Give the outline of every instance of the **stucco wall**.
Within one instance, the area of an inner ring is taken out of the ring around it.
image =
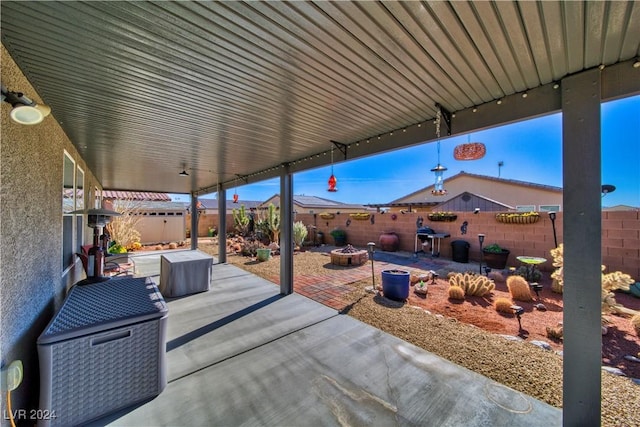
[[[5,366],[18,358],[24,363],[24,381],[12,394],[13,409],[29,409],[37,406],[39,379],[36,340],[63,300],[67,286],[82,275],[81,265],[64,274],[62,270],[62,197],[63,149],[67,151],[85,172],[85,189],[94,188],[96,181],[56,121],[55,111],[40,124],[32,126],[18,125],[10,119],[10,105],[2,101],[1,112],[0,181],[0,291],[1,317],[0,340],[1,366]],[[37,102],[42,100],[12,60],[3,45],[1,55],[1,81],[9,90],[20,91]]]

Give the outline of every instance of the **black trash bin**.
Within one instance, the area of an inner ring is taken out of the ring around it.
[[[452,259],[454,262],[467,263],[469,262],[469,251],[470,245],[467,241],[461,240],[451,241],[452,251]]]

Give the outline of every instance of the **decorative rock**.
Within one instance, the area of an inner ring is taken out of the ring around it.
[[[428,310],[424,310],[424,312],[428,315],[432,315],[432,313]]]
[[[542,311],[547,311],[547,309],[545,305],[541,303],[539,303],[534,306],[537,310]]]
[[[376,290],[374,290],[373,286],[366,286],[365,288],[365,292],[374,294],[375,292],[376,294]]]
[[[614,375],[621,376],[626,376],[620,369],[612,367],[606,366],[602,366],[602,370],[603,370],[610,373]]]
[[[552,350],[552,347],[546,342],[539,340],[534,340],[530,342],[530,343],[539,347],[545,350]]]
[[[602,326],[602,333],[603,337],[605,334],[606,336],[608,332],[608,328],[606,326]]]
[[[556,354],[560,356],[561,357],[563,357],[563,351],[559,350],[561,351],[556,351]]]
[[[632,378],[632,382],[635,383],[635,384],[640,386],[640,379],[636,378]]]
[[[636,357],[632,355],[625,355],[624,358],[625,359],[633,362],[640,363],[640,358]]]
[[[525,341],[520,337],[509,335],[499,335],[506,339],[510,341],[520,342]]]

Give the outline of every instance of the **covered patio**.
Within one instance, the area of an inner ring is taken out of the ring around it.
[[[1,2],[3,99],[49,105],[53,112],[39,124],[25,127],[9,118],[13,105],[2,101],[2,216],[1,239],[2,368],[14,360],[24,361],[24,381],[12,394],[14,408],[38,408],[39,377],[35,341],[62,302],[70,286],[82,277],[82,267],[73,257],[73,250],[92,241],[85,215],[71,212],[100,205],[103,189],[191,194],[194,210],[201,195],[217,192],[221,211],[226,211],[227,191],[241,184],[279,177],[282,220],[280,290],[259,300],[238,301],[237,311],[270,298],[269,314],[295,298],[293,284],[292,208],[294,173],[348,160],[561,111],[563,120],[565,341],[564,393],[562,420],[565,425],[599,425],[600,416],[601,194],[600,103],[640,93],[640,6],[639,2],[444,2]],[[290,351],[312,359],[315,344],[332,342],[337,352],[358,334],[374,339],[379,333],[341,319],[337,338],[329,336],[324,327],[343,318],[334,315],[304,320],[291,311],[292,318],[281,318],[286,330],[318,334],[308,343],[299,335],[275,336],[253,345]],[[321,397],[352,387],[324,371],[317,371],[325,379],[314,385]],[[290,371],[304,382],[308,366],[281,355],[273,373]],[[226,361],[211,360],[202,366],[219,374],[224,366],[253,361],[254,353],[250,349]],[[250,370],[228,380],[253,394],[253,385],[244,383],[269,374]],[[374,383],[391,384],[368,371],[367,359],[353,361]],[[385,392],[383,402],[373,404],[385,414],[392,399]],[[177,379],[169,385],[167,396],[189,383]],[[189,310],[187,299],[172,302],[173,311]],[[218,317],[202,321],[202,328],[232,313],[218,310]],[[225,245],[220,243],[219,267],[225,268]],[[340,354],[325,354],[321,353],[333,368]],[[395,357],[402,344],[386,337]],[[335,414],[329,403],[313,416]],[[415,366],[406,366],[400,375],[413,375]],[[183,336],[175,316],[175,340]],[[283,401],[276,407],[289,412],[291,405]],[[419,417],[416,407],[405,414]],[[191,375],[198,385],[201,373]],[[217,229],[227,228],[223,218]]]
[[[167,337],[168,386],[157,398],[98,420],[91,425],[137,426],[144,425],[294,425],[299,426],[336,425],[417,425],[450,426],[471,425],[556,426],[562,423],[561,410],[518,392],[454,364],[326,306],[298,294],[282,295],[274,284],[231,265],[216,263],[210,292],[168,300],[169,314]],[[137,259],[141,270],[155,277],[159,255],[151,254]]]

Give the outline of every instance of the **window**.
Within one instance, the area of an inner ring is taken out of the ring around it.
[[[84,172],[79,166],[76,171],[76,189],[75,193],[76,195],[75,202],[76,210],[85,210],[84,182]],[[82,246],[84,243],[84,215],[76,215],[76,239],[75,252],[82,252]]]
[[[542,212],[559,212],[560,210],[560,205],[540,205],[539,207],[539,211]]]
[[[536,210],[536,206],[534,205],[520,205],[516,206],[516,211],[521,212],[532,212]]]
[[[73,265],[74,241],[74,214],[71,214],[75,208],[76,199],[75,184],[75,162],[65,150],[63,161],[63,187],[62,191],[63,237],[62,265],[64,270]]]

